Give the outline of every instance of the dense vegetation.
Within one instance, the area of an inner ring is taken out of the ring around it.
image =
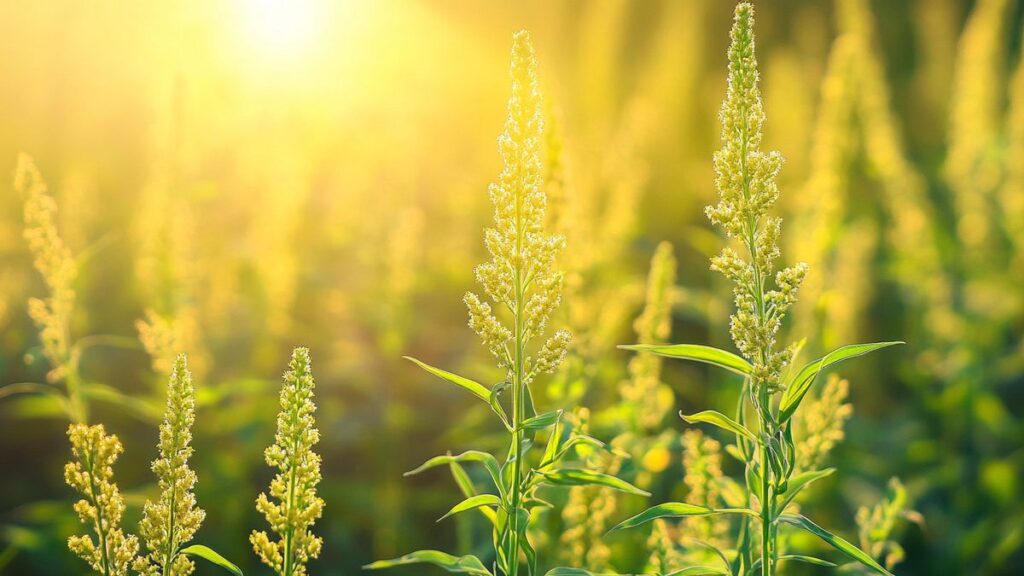
[[[357,574],[366,566],[399,575],[456,572],[509,576],[551,574],[1016,574],[1024,563],[1024,296],[1024,4],[1017,0],[757,4],[719,2],[569,2],[481,6],[399,0],[361,5],[304,0],[95,8],[52,2],[0,9],[7,84],[0,152],[13,172],[0,219],[0,574]]]

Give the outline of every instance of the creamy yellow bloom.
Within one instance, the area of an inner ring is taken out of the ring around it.
[[[536,70],[536,62],[528,32],[522,31],[514,35],[511,71],[512,89],[504,131],[497,141],[504,166],[496,182],[489,187],[489,194],[494,207],[494,226],[485,230],[485,244],[492,260],[477,267],[474,274],[493,304],[510,311],[515,320],[510,328],[499,320],[491,305],[472,292],[464,296],[470,317],[470,325],[502,366],[511,370],[521,361],[526,384],[539,373],[553,371],[561,361],[570,342],[569,332],[558,331],[546,340],[534,359],[521,358],[522,351],[515,348],[544,335],[551,316],[560,303],[564,274],[554,268],[555,257],[564,246],[563,237],[544,232],[547,198],[545,194],[541,161],[544,138],[544,117]]]
[[[140,534],[145,542],[148,554],[139,557],[132,567],[142,575],[186,576],[194,572],[194,562],[177,551],[190,541],[205,518],[205,512],[196,506],[196,498],[193,492],[197,479],[195,472],[187,464],[193,452],[191,429],[194,423],[195,393],[185,355],[177,356],[168,384],[166,409],[163,422],[160,427],[159,458],[153,462],[152,469],[158,480],[160,495],[156,502],[147,500],[139,527]]]
[[[69,326],[76,296],[72,284],[76,275],[76,266],[70,251],[59,234],[56,222],[57,203],[48,192],[46,184],[30,156],[22,154],[18,159],[14,180],[14,187],[25,199],[24,217],[25,225],[24,233],[36,268],[42,276],[49,293],[45,299],[33,298],[29,300],[29,314],[39,330],[43,352],[52,367],[47,377],[50,382],[57,382],[65,378],[71,358]]]
[[[308,349],[298,347],[293,353],[280,395],[281,410],[278,416],[275,443],[265,450],[266,463],[279,471],[270,484],[269,495],[261,492],[256,502],[256,509],[263,514],[279,539],[273,542],[265,531],[253,531],[250,540],[259,559],[282,576],[303,576],[307,574],[306,563],[319,555],[323,540],[311,532],[312,525],[322,514],[324,502],[316,493],[316,487],[321,479],[320,468],[321,458],[312,449],[320,437],[314,421],[315,406],[313,399],[315,385]]]
[[[764,114],[759,89],[753,30],[753,6],[747,3],[737,5],[729,50],[729,78],[726,98],[720,111],[722,148],[714,154],[715,181],[720,194],[719,204],[706,208],[707,216],[743,247],[745,256],[728,247],[712,260],[712,269],[719,271],[734,283],[736,311],[732,317],[731,334],[738,349],[753,365],[752,381],[755,389],[765,386],[771,391],[781,388],[781,372],[791,358],[788,350],[775,351],[776,337],[785,313],[795,300],[796,292],[808,269],[802,263],[774,274],[776,289],[766,291],[773,276],[773,266],[780,253],[778,243],[781,227],[781,219],[767,215],[779,196],[776,178],[782,164],[782,156],[776,152],[765,153],[760,150]]]
[[[138,549],[138,539],[134,536],[125,534],[120,526],[125,508],[124,500],[113,480],[112,467],[124,449],[116,436],[106,434],[103,425],[88,426],[83,424],[73,424],[67,429],[72,448],[73,460],[64,467],[65,482],[84,497],[74,504],[75,511],[83,523],[91,527],[94,535],[77,535],[69,538],[68,543],[70,549],[89,564],[95,572],[104,576],[127,576],[129,566]]]

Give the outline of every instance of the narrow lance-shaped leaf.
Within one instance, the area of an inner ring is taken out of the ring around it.
[[[747,509],[714,509],[707,507],[693,504],[678,502],[670,502],[654,506],[641,513],[627,519],[612,528],[609,532],[635,527],[659,518],[676,517],[706,516],[720,514],[740,514],[757,517],[756,513]]]
[[[547,428],[557,423],[562,414],[562,410],[557,410],[535,416],[522,422],[522,428],[530,430],[538,430]]]
[[[636,345],[623,345],[618,347],[622,349],[652,353],[663,356],[705,363],[717,366],[741,375],[747,376],[752,373],[752,367],[745,359],[733,353],[709,346],[690,344],[662,345],[649,344],[640,344]]]
[[[458,462],[450,461],[449,467],[453,477],[464,497],[469,498],[476,495],[476,491],[470,478],[462,466]],[[478,509],[493,525],[496,521],[495,511],[486,507]]]
[[[846,360],[864,355],[877,350],[905,343],[900,341],[848,345],[837,349],[822,357],[807,364],[788,382],[779,407],[779,416],[780,422],[786,422],[793,415],[820,372],[831,366]]]
[[[466,511],[488,506],[500,507],[502,503],[500,498],[492,494],[483,494],[470,497],[457,504],[453,507],[443,516],[438,520],[439,522],[455,514]]]
[[[411,361],[423,369],[432,374],[457,385],[469,391],[485,402],[490,403],[490,390],[483,385],[475,381],[441,369],[429,365],[415,358],[406,356],[405,358]]]
[[[178,551],[178,553],[197,557],[201,558],[237,576],[243,576],[243,572],[234,564],[226,559],[214,550],[202,545],[192,545]]]
[[[407,554],[398,558],[387,560],[380,560],[364,566],[363,569],[380,569],[419,563],[431,564],[444,569],[448,572],[470,574],[478,576],[491,576],[478,557],[470,555],[457,556],[434,550],[422,550]]]
[[[541,472],[545,482],[555,485],[570,486],[598,485],[618,490],[626,493],[643,496],[650,496],[650,493],[614,476],[590,470],[578,469],[562,469],[549,472]]]
[[[787,491],[781,494],[783,499],[778,506],[778,511],[784,511],[800,492],[815,481],[828,476],[835,472],[836,468],[829,468],[819,471],[811,471],[803,472],[792,477],[789,482]]]
[[[493,455],[482,451],[470,450],[458,455],[446,455],[433,457],[423,464],[415,469],[405,473],[404,476],[408,476],[415,475],[434,467],[450,464],[452,462],[478,462],[483,464],[489,473],[496,487],[504,498],[505,492],[505,487],[502,481],[500,469],[496,459]]]
[[[779,516],[778,520],[798,527],[817,536],[824,541],[854,560],[886,576],[893,576],[890,572],[877,563],[871,556],[846,540],[829,532],[802,515],[794,515],[784,514]]]
[[[664,576],[726,576],[730,573],[720,568],[718,568],[703,566],[691,566],[664,574]]]
[[[707,410],[691,415],[686,415],[680,412],[680,417],[688,423],[708,423],[733,433],[738,434],[748,439],[753,442],[756,442],[756,437],[748,430],[740,424],[721,413],[713,410]]]

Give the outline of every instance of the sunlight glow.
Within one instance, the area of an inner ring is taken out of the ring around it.
[[[325,16],[322,0],[246,0],[239,5],[250,40],[265,58],[287,60],[296,58],[302,55],[312,47],[321,32],[321,24]]]

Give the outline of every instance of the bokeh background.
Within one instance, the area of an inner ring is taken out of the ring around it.
[[[261,452],[272,440],[279,380],[293,345],[310,347],[317,379],[326,515],[317,525],[326,542],[314,574],[357,574],[362,563],[425,547],[467,552],[490,538],[475,518],[434,524],[459,496],[447,473],[401,477],[431,455],[473,447],[500,449],[500,430],[476,400],[400,359],[408,354],[487,382],[501,378],[465,322],[461,294],[474,287],[472,267],[485,259],[481,233],[491,216],[486,187],[501,168],[496,148],[509,89],[508,56],[513,31],[532,30],[549,111],[548,189],[570,248],[561,262],[571,277],[559,323],[575,331],[577,346],[564,372],[538,391],[549,408],[615,410],[630,355],[614,346],[635,341],[633,322],[643,305],[648,264],[659,242],[670,241],[678,261],[670,340],[726,346],[730,293],[706,261],[721,245],[701,210],[715,198],[712,170],[732,3],[712,0],[615,1],[237,0],[154,2],[0,2],[0,173],[12,173],[19,151],[34,156],[59,206],[59,231],[78,263],[71,339],[81,342],[80,377],[90,385],[89,416],[123,438],[127,451],[116,469],[131,527],[154,488],[151,473],[167,366],[136,338],[140,319],[190,356],[200,397],[195,436],[198,499],[209,515],[197,537],[254,574],[263,574],[246,542],[250,530],[265,526],[252,504],[271,476]],[[1021,62],[1024,4],[1018,0],[781,1],[758,2],[757,35],[767,116],[765,145],[784,154],[781,213],[786,217],[784,260],[810,262],[811,277],[787,330],[814,354],[850,342],[901,339],[909,344],[843,367],[855,412],[828,463],[841,470],[815,489],[812,515],[853,540],[855,510],[878,501],[890,476],[901,478],[924,524],[909,522],[894,535],[907,551],[902,574],[1018,574],[1024,567],[1024,341],[1024,67]],[[10,395],[0,399],[0,574],[83,574],[86,566],[66,550],[65,538],[79,529],[63,479],[67,417],[47,395]],[[46,292],[23,237],[23,199],[8,182],[0,184],[0,384],[45,381],[48,368],[25,302]],[[730,378],[698,366],[668,363],[662,376],[674,411],[733,406],[738,388]],[[678,444],[668,442],[670,460],[656,465],[655,500],[685,491]],[[642,569],[644,534],[609,537],[617,570]],[[549,521],[536,537],[558,564],[562,524]],[[644,503],[624,496],[615,519]],[[670,415],[660,425],[676,435],[685,425]],[[592,434],[610,436],[595,415]]]

